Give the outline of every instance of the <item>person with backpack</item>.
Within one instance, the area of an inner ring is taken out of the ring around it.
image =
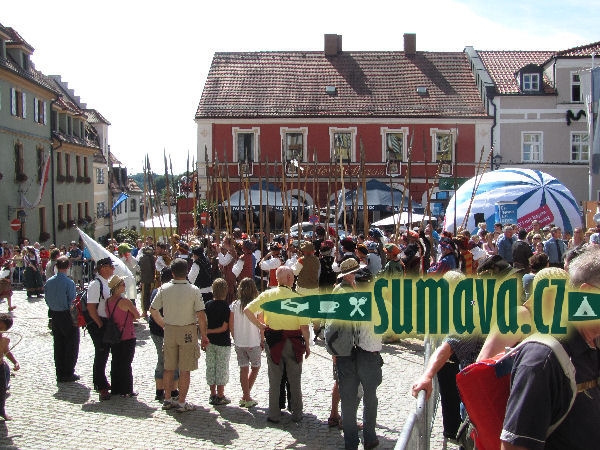
[[[45,285],[45,300],[48,306],[52,325],[55,369],[57,382],[72,382],[80,380],[80,376],[75,373],[75,368],[78,358],[80,339],[79,327],[74,325],[71,316],[70,310],[72,303],[76,296],[76,290],[74,281],[68,277],[70,262],[68,256],[59,256],[56,261],[57,274],[48,279]]]
[[[371,449],[377,447],[379,443],[376,433],[377,409],[378,402],[377,389],[382,381],[382,370],[383,360],[380,354],[382,347],[382,336],[373,333],[373,324],[369,322],[348,322],[337,325],[336,331],[331,324],[326,325],[325,337],[328,350],[335,356],[334,374],[337,373],[337,381],[341,403],[345,449],[357,449],[359,443],[357,417],[359,384],[363,389],[363,444],[365,449]],[[356,288],[355,273],[361,267],[356,260],[349,258],[341,263],[340,282],[334,289],[333,293],[353,292]],[[336,399],[332,392],[332,413],[330,417],[334,417],[334,403]]]
[[[103,327],[106,322],[108,317],[106,309],[106,299],[111,296],[108,284],[108,280],[112,277],[115,269],[111,258],[107,257],[97,261],[96,265],[97,275],[94,280],[90,282],[87,292],[87,309],[89,313],[89,320],[87,325],[87,329],[94,345],[93,380],[94,389],[99,392],[99,397],[101,401],[108,400],[111,398],[110,389],[110,385],[106,376],[106,367],[111,346],[103,342],[103,336],[104,332]]]
[[[561,358],[561,349],[534,340],[523,343],[516,355],[512,367],[510,390],[500,437],[502,450],[524,449],[595,449],[600,439],[600,391],[598,384],[600,373],[600,324],[598,320],[568,322],[566,335],[557,341],[567,354],[567,358]],[[570,263],[569,268],[571,287],[576,291],[595,293],[600,285],[600,249],[593,248],[584,252]],[[554,309],[553,302],[542,302],[542,315]],[[569,366],[569,358],[572,365],[567,371],[565,365]]]
[[[196,246],[191,249],[192,258],[193,262],[187,277],[189,282],[199,288],[205,303],[213,299],[212,284],[213,280],[212,275],[212,268],[210,262],[204,253],[202,247]]]

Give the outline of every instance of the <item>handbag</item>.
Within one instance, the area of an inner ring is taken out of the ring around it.
[[[122,330],[118,327],[117,323],[113,320],[113,316],[114,312],[122,298],[119,298],[114,307],[103,327],[103,343],[111,345],[117,344],[121,342]],[[108,310],[108,304],[107,307]]]

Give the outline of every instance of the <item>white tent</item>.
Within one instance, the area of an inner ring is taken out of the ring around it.
[[[161,225],[165,228],[170,228],[177,229],[177,221],[176,212],[172,210],[171,217],[171,221],[169,224],[169,214],[164,214],[161,216],[154,216],[154,219],[150,218],[144,221],[140,221],[140,228],[147,228],[160,227]]]
[[[409,212],[401,212],[403,213],[398,213],[373,223],[371,224],[376,227],[383,226],[390,226],[398,224],[406,224],[409,219]],[[435,220],[429,216],[425,216],[417,213],[412,213],[410,219],[412,223],[426,221]]]

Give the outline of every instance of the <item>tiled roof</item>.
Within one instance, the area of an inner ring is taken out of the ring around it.
[[[76,115],[86,117],[85,111],[78,106],[76,102],[71,99],[70,95],[59,81],[57,81],[56,76],[45,76],[51,86],[52,85],[55,90],[60,93],[60,98],[53,104],[62,110],[68,111]]]
[[[93,109],[84,109],[85,113],[86,113],[88,118],[87,119],[88,123],[103,123],[107,125],[111,125],[109,121],[102,116],[97,110]]]
[[[197,118],[313,117],[487,117],[478,93],[466,56],[461,52],[418,52],[414,57],[407,57],[404,52],[344,52],[332,57],[326,57],[323,52],[250,52],[246,53],[215,53],[196,114]],[[336,86],[337,95],[327,95],[326,86]],[[427,95],[419,95],[416,88],[422,86],[427,88]]]
[[[105,157],[100,149],[97,149],[94,154],[93,157],[95,163],[107,164],[105,163],[107,162]]]
[[[556,56],[561,57],[591,57],[593,53],[600,56],[600,42],[595,42],[587,45],[576,47],[569,49],[560,51],[556,53]]]
[[[133,192],[140,193],[144,192],[142,190],[137,183],[133,178],[128,178],[128,191]]]
[[[68,135],[59,131],[54,131],[53,129],[52,134],[53,138],[62,142],[78,145],[91,148],[99,148],[98,143],[93,140],[87,138],[83,139],[78,137],[74,135]]]
[[[543,65],[546,60],[556,53],[552,51],[481,51],[477,51],[480,58],[496,87],[497,93],[503,95],[520,93],[519,84],[516,75],[519,70],[529,64]],[[544,76],[544,92],[548,94],[555,92],[546,76]]]
[[[18,45],[25,47],[30,53],[34,53],[34,48],[24,40],[21,36],[16,30],[11,27],[4,27],[4,31],[10,36],[10,40],[5,43],[10,46],[11,44]]]

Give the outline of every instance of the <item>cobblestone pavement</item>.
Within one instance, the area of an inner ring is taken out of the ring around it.
[[[241,396],[235,352],[230,357],[230,380],[225,393],[233,400],[229,406],[211,407],[208,403],[209,391],[205,381],[205,356],[201,357],[199,370],[193,372],[188,400],[198,406],[198,410],[181,414],[163,411],[155,399],[154,372],[156,353],[145,321],[136,327],[138,341],[134,361],[134,388],[140,393],[138,398],[115,397],[102,403],[92,388],[91,370],[93,357],[93,347],[89,336],[82,334],[80,351],[76,372],[82,377],[78,383],[56,383],[52,353],[52,337],[48,329],[47,308],[43,299],[28,299],[23,291],[15,291],[13,298],[15,324],[10,335],[11,345],[22,338],[13,351],[22,368],[11,380],[11,395],[7,401],[7,412],[14,418],[10,422],[0,422],[0,448],[7,448],[230,448],[281,449],[285,448],[330,449],[343,448],[342,430],[327,427],[332,379],[331,359],[322,344],[313,346],[311,356],[304,362],[302,384],[305,416],[301,423],[293,423],[289,414],[285,413],[280,424],[268,427],[266,420],[267,388],[266,359],[263,352],[263,366],[252,391],[259,405],[251,410],[236,406]],[[378,391],[379,404],[377,432],[382,450],[393,448],[408,414],[414,410],[415,400],[408,394],[411,383],[423,370],[423,342],[416,340],[405,340],[395,344],[383,345],[383,382]],[[431,448],[443,448],[439,423],[433,434]],[[0,312],[7,311],[5,300],[0,303]]]

